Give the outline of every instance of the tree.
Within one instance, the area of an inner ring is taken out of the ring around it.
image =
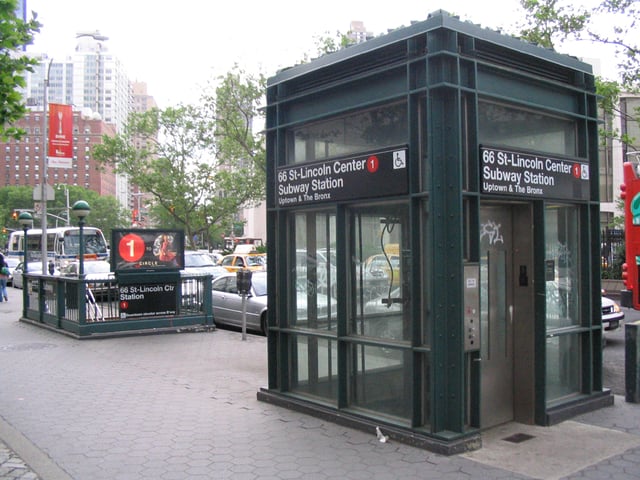
[[[10,138],[19,138],[24,134],[23,130],[11,125],[25,115],[26,107],[20,94],[17,89],[26,85],[24,75],[28,71],[33,71],[32,65],[37,64],[37,60],[20,54],[20,48],[32,42],[34,32],[38,32],[41,25],[37,22],[35,13],[30,21],[26,22],[16,16],[17,0],[0,0],[0,138],[4,141]]]
[[[640,6],[637,0],[601,0],[590,8],[574,6],[573,2],[562,2],[558,0],[521,0],[521,5],[525,11],[526,22],[521,27],[520,33],[522,38],[548,48],[554,48],[569,39],[581,42],[590,42],[610,46],[617,60],[620,73],[620,84],[627,89],[637,89],[640,85],[640,48],[638,44],[637,24],[640,19]]]
[[[346,34],[337,31],[333,37],[328,31],[323,35],[314,37],[317,56],[320,56],[338,51],[348,47],[349,46],[355,44],[355,41]]]
[[[636,28],[640,15],[638,0],[602,0],[590,8],[574,7],[572,3],[562,3],[557,0],[521,0],[521,4],[525,11],[527,20],[521,30],[522,38],[548,48],[554,48],[569,39],[610,46],[617,61],[620,74],[619,79],[596,78],[596,91],[599,97],[599,105],[606,116],[615,114],[625,116],[628,121],[640,122],[640,110],[629,112],[623,112],[618,108],[620,93],[624,91],[635,92],[640,88],[640,48],[636,42],[638,38]],[[599,130],[602,141],[616,139],[635,151],[639,150],[640,139],[635,139],[606,125]]]
[[[175,226],[184,229],[187,243],[192,246],[195,235],[209,234],[211,228],[230,225],[239,208],[263,200],[265,188],[265,155],[261,137],[253,135],[252,129],[253,119],[259,117],[259,102],[264,90],[264,78],[247,76],[236,66],[233,71],[220,79],[214,95],[205,91],[200,105],[181,105],[163,110],[157,109],[131,115],[123,133],[113,137],[103,136],[104,144],[94,147],[94,158],[104,165],[111,165],[116,172],[128,175],[131,182],[152,196],[155,206],[154,213],[164,227]]]

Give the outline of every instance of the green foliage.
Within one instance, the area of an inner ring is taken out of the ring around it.
[[[590,13],[586,10],[580,10],[575,13],[571,11],[572,5],[563,6],[556,0],[521,0],[521,5],[528,14],[526,23],[521,30],[522,38],[538,45],[548,48],[552,48],[572,35],[583,31],[590,17]]]
[[[566,40],[575,40],[595,43],[612,47],[621,74],[620,83],[625,91],[635,91],[640,85],[640,50],[638,46],[637,24],[640,19],[639,4],[637,0],[602,0],[591,8],[585,8],[568,1],[550,0],[519,0],[525,12],[526,22],[520,26],[520,35],[524,39],[548,48],[556,48]]]
[[[313,37],[316,49],[317,56],[321,56],[327,54],[346,48],[355,42],[346,34],[336,31],[335,35],[331,36],[330,32],[326,31],[325,35]]]
[[[621,82],[625,89],[631,91],[637,91],[640,86],[640,48],[638,42],[637,26],[640,19],[640,3],[636,0],[602,0],[600,4],[594,9],[593,14],[594,21],[586,30],[589,40],[613,47],[618,61],[618,66],[622,76]],[[613,25],[608,31],[600,32],[598,26],[603,25]],[[601,22],[600,17],[609,19],[609,22]]]
[[[568,1],[562,2],[558,0],[520,0],[521,5],[525,11],[527,19],[520,32],[522,38],[548,48],[554,48],[566,40],[570,39],[611,46],[617,59],[621,77],[617,81],[597,79],[596,88],[599,98],[599,105],[606,116],[620,115],[626,116],[627,122],[640,122],[640,112],[623,112],[618,109],[620,93],[624,91],[631,92],[638,91],[640,84],[640,51],[636,43],[638,39],[636,25],[640,19],[637,0],[602,0],[590,9],[578,6]],[[612,125],[605,123],[600,129],[599,134],[603,143],[615,139],[638,151],[637,140],[615,129]]]
[[[100,164],[112,166],[116,172],[127,174],[131,182],[152,196],[154,204],[151,209],[153,217],[160,226],[184,229],[187,241],[191,242],[194,236],[209,237],[216,230],[230,230],[233,217],[241,207],[252,205],[262,200],[265,194],[265,169],[266,155],[261,136],[254,136],[252,129],[253,120],[260,117],[259,107],[265,87],[265,78],[248,76],[236,66],[227,76],[220,77],[214,93],[205,90],[199,105],[182,105],[162,110],[158,109],[131,115],[123,133],[114,137],[103,136],[103,144],[94,147],[93,156]]]
[[[10,138],[20,138],[24,135],[24,131],[12,125],[26,114],[26,107],[17,88],[26,86],[24,76],[27,71],[33,71],[32,66],[37,64],[37,59],[33,59],[21,54],[21,47],[31,43],[33,39],[33,33],[39,31],[40,25],[35,19],[36,15],[28,23],[16,17],[15,13],[17,5],[17,0],[0,0],[0,140],[4,141]]]

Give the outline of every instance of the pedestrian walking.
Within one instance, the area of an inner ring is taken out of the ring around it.
[[[10,275],[9,267],[3,255],[0,253],[0,297],[1,295],[0,301],[5,300],[3,301],[8,302],[7,282]]]

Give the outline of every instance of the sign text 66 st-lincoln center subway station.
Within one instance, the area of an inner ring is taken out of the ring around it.
[[[583,200],[589,200],[589,170],[587,162],[570,159],[557,158],[529,153],[513,151],[497,148],[482,146],[480,150],[481,162],[481,191],[487,194],[514,195],[532,197]]]
[[[406,194],[408,190],[408,181],[406,149],[395,149],[361,157],[347,158],[279,168],[277,172],[277,181],[278,205],[282,207],[320,202],[348,200],[367,197]]]

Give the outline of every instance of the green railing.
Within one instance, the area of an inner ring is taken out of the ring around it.
[[[128,316],[121,312],[121,299],[120,286],[117,280],[81,280],[77,278],[32,274],[26,273],[24,283],[22,320],[48,327],[81,338],[129,333],[149,333],[187,329],[214,329],[214,324],[211,305],[211,275],[180,276],[175,290],[165,295],[175,295],[175,314],[167,315],[151,314],[147,316],[140,314],[134,317]],[[163,277],[154,277],[154,282],[161,282]]]

